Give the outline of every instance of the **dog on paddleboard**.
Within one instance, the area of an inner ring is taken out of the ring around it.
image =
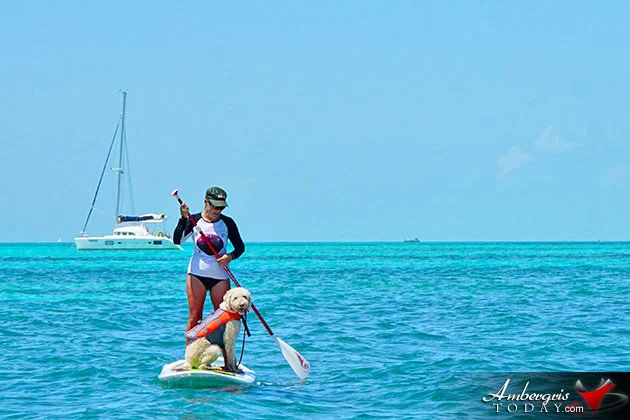
[[[228,290],[225,294],[219,308],[209,317],[204,320],[199,326],[188,331],[187,336],[194,339],[186,346],[185,357],[185,363],[177,370],[188,370],[192,368],[209,369],[211,364],[223,353],[225,371],[237,372],[235,343],[239,335],[242,320],[251,306],[251,296],[249,290],[240,287]],[[190,332],[194,334],[192,338]]]

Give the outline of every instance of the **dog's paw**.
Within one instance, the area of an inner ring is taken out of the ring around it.
[[[238,367],[225,365],[223,368],[223,370],[230,372],[241,374],[245,373],[239,368]]]
[[[187,362],[183,364],[175,367],[173,367],[174,372],[175,371],[182,371],[189,370],[191,369],[191,365]]]

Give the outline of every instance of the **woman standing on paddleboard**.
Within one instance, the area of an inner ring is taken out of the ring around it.
[[[224,268],[232,261],[241,256],[246,249],[241,238],[236,224],[233,219],[221,213],[227,206],[226,199],[228,194],[220,187],[212,187],[207,189],[204,201],[204,210],[200,213],[191,215],[197,225],[208,239],[220,257],[217,259],[202,237],[194,228],[193,224],[189,219],[189,208],[184,201],[180,206],[180,218],[173,234],[173,243],[180,244],[192,235],[194,240],[194,250],[188,266],[186,287],[188,300],[189,316],[186,331],[196,326],[203,316],[203,308],[207,292],[209,292],[214,309],[218,308],[226,291],[230,289],[230,280]],[[226,253],[228,239],[234,248],[230,253]]]

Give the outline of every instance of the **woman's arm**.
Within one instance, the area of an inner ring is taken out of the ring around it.
[[[182,236],[184,236],[184,242],[193,229],[193,226],[190,220],[183,218],[179,218],[178,224],[173,233],[173,243],[178,245],[182,243]]]
[[[221,215],[228,229],[228,238],[232,245],[233,245],[234,249],[230,254],[233,260],[239,258],[245,251],[245,246],[241,237],[237,226],[233,219],[227,216]]]

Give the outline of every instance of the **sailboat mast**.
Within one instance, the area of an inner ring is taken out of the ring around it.
[[[118,221],[120,201],[121,185],[121,181],[123,170],[123,153],[125,126],[125,118],[126,98],[127,92],[122,90],[123,97],[122,114],[121,120],[120,143],[119,158],[119,162],[117,170],[117,190],[116,199],[115,222],[115,226],[118,226]]]

